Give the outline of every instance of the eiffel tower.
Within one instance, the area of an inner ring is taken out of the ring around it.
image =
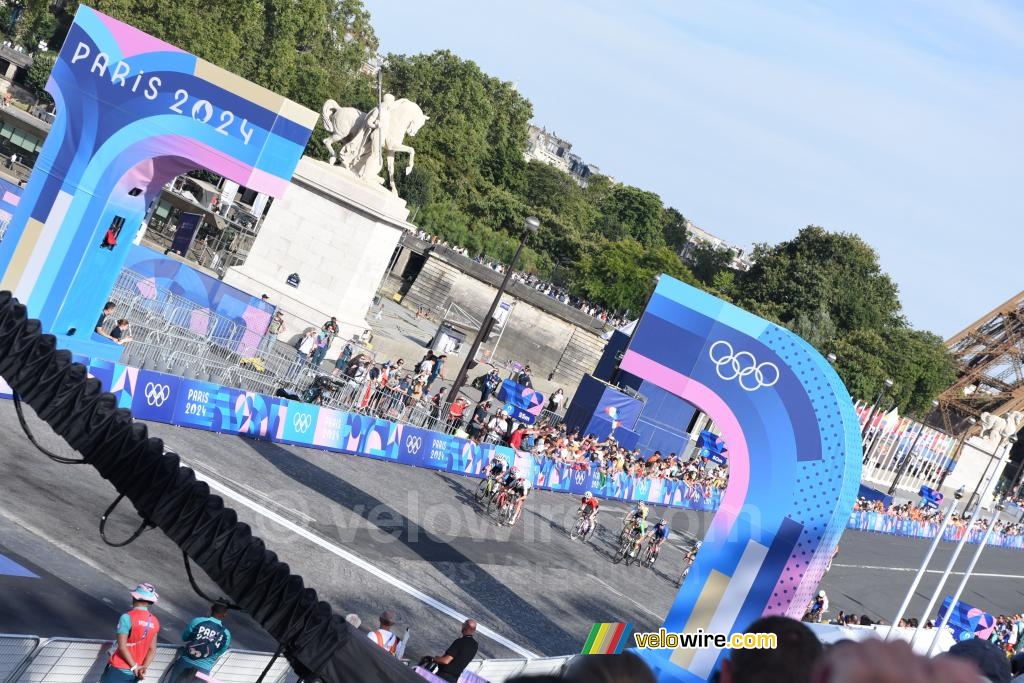
[[[1024,409],[1024,291],[984,315],[948,340],[946,344],[957,365],[957,380],[938,397],[939,405],[931,421],[951,434],[958,432],[967,417],[979,417],[982,412],[1001,415],[1009,411]]]

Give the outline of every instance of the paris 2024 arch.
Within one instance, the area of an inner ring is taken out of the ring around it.
[[[149,206],[169,179],[186,171],[201,167],[269,196],[280,196],[290,181],[318,114],[184,51],[83,5],[79,9],[46,86],[58,110],[55,120],[0,248],[0,289],[12,291],[44,325],[46,330],[60,337],[60,345],[94,357],[116,358],[121,352],[106,340],[92,336],[96,321]]]
[[[662,275],[620,365],[623,370],[650,381],[701,408],[717,423],[728,446],[729,482],[721,504],[695,562],[665,619],[667,633],[740,633],[761,615],[786,615],[799,620],[805,613],[848,519],[860,484],[861,442],[857,418],[848,391],[827,360],[797,335],[670,277]],[[643,653],[661,681],[707,681],[724,651],[711,647],[700,649],[651,650]]]

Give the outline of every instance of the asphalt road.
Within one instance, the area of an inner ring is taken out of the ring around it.
[[[341,613],[357,612],[366,626],[384,608],[394,608],[411,630],[407,657],[442,651],[457,633],[459,615],[473,616],[485,628],[480,654],[491,658],[525,652],[548,655],[578,652],[595,621],[633,621],[643,631],[659,626],[675,594],[674,579],[682,570],[682,536],[700,536],[711,515],[679,510],[667,512],[675,537],[652,571],[611,564],[612,540],[626,507],[615,503],[602,504],[601,526],[593,544],[570,541],[565,532],[577,503],[573,497],[547,492],[532,493],[523,520],[513,530],[498,526],[481,514],[471,495],[478,481],[367,459],[152,424],[149,431],[190,462],[284,560]],[[188,586],[179,550],[158,531],[148,532],[126,549],[105,547],[96,530],[99,517],[116,494],[111,486],[88,467],[55,464],[36,451],[22,435],[10,402],[0,402],[0,428],[6,436],[0,447],[0,631],[107,638],[130,587],[142,579],[155,583],[162,596],[158,611],[166,631],[175,631],[207,606]],[[834,608],[890,620],[927,547],[927,542],[849,531],[842,540],[841,552],[824,583]],[[997,613],[1024,609],[1020,552],[989,548],[963,598],[969,603]],[[269,639],[243,615],[231,616],[236,642],[244,648],[273,649]],[[125,538],[138,522],[128,505],[114,514],[108,532],[115,539]],[[69,451],[44,425],[29,417],[39,439],[52,450]],[[928,575],[910,613],[917,617],[938,575]],[[206,593],[219,594],[208,578],[199,577]]]

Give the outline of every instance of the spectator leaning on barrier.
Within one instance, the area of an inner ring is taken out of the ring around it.
[[[150,611],[152,606],[158,602],[159,596],[151,583],[140,583],[130,594],[132,598],[132,609],[120,616],[116,630],[116,641],[111,651],[109,660],[100,679],[100,683],[117,683],[123,681],[134,681],[144,678],[146,670],[156,653],[157,638],[160,628],[159,620]]]
[[[446,681],[453,683],[459,680],[462,673],[478,652],[479,645],[474,637],[477,625],[471,618],[462,623],[461,636],[450,645],[442,656],[432,658],[433,662],[438,665],[437,676]]]
[[[230,631],[224,626],[223,621],[228,612],[228,606],[222,602],[216,602],[210,607],[210,616],[194,618],[187,626],[182,634],[183,645],[167,676],[163,679],[163,683],[180,683],[195,680],[197,671],[209,675],[217,661],[229,647],[231,642]]]

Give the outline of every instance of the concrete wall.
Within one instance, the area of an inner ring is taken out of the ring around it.
[[[320,326],[333,315],[339,319],[340,335],[328,357],[335,357],[344,340],[368,327],[365,317],[377,289],[388,269],[389,262],[402,233],[411,226],[404,221],[407,211],[402,201],[382,188],[369,186],[341,170],[304,156],[287,190],[271,207],[243,265],[228,269],[223,281],[256,296],[267,292],[271,301],[285,311],[289,338],[307,326]],[[288,286],[285,281],[291,273],[298,273],[302,281],[296,289]]]
[[[504,298],[506,302],[515,302],[492,362],[502,366],[507,359],[530,365],[536,387],[543,391],[562,386],[570,396],[584,374],[593,370],[605,345],[602,335],[605,330],[599,321],[520,284],[513,284]],[[483,319],[503,276],[443,247],[428,248],[426,244],[406,237],[403,241],[409,248],[427,252],[426,262],[402,301],[403,305],[414,310],[423,306],[441,315],[451,301],[479,320]],[[492,345],[484,345],[481,357],[486,360]],[[554,375],[549,382],[548,377],[553,371]],[[474,370],[470,377],[480,373]]]

